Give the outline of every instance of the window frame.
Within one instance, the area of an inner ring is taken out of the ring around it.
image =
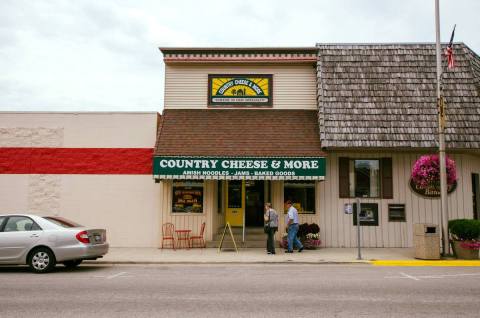
[[[350,175],[350,164],[353,160],[353,188],[354,196],[351,195],[350,188],[352,185],[351,186],[349,182],[349,192],[350,198],[356,198],[357,196],[355,195],[356,189],[356,179],[357,181],[355,170],[355,161],[377,161],[378,163],[378,181],[379,187],[378,192],[378,196],[363,196],[358,198],[374,199],[378,199],[382,198],[383,185],[382,178],[382,159],[380,158],[349,158],[349,177]],[[371,190],[368,191],[371,193]]]
[[[378,197],[362,197],[360,198],[383,199],[394,199],[395,195],[394,194],[394,165],[395,161],[393,157],[375,156],[374,158],[368,157],[359,158],[357,157],[339,156],[337,161],[338,193],[338,197],[341,199],[347,199],[356,198],[350,194],[350,171],[351,161],[360,160],[380,160],[380,191]]]
[[[388,222],[401,222],[406,223],[407,221],[406,204],[401,204],[392,203],[388,204]],[[403,207],[403,214],[402,218],[395,218],[397,217],[392,218],[391,211],[392,213],[394,209],[400,209],[398,208]]]
[[[313,187],[313,204],[314,210],[312,211],[298,211],[298,214],[305,215],[316,215],[317,213],[317,190],[318,182],[315,180],[284,180],[283,183],[283,201],[284,203],[287,199],[285,196],[285,184],[289,182],[302,182],[300,183],[312,182],[314,186]],[[288,213],[285,209],[284,214]]]
[[[173,179],[171,183],[171,192],[170,213],[173,215],[203,215],[206,213],[205,210],[205,180],[201,179]],[[180,212],[174,211],[173,207],[174,205],[174,200],[175,182],[201,182],[202,184],[202,212]]]
[[[370,221],[360,220],[360,226],[380,226],[381,221],[380,220],[380,215],[379,206],[380,204],[376,202],[372,202],[370,203],[360,203],[360,210],[361,208],[360,215],[363,211],[363,209],[367,210],[368,209],[372,209],[374,219]],[[353,226],[357,226],[357,204],[356,202],[352,204],[353,208],[353,213],[352,224]]]

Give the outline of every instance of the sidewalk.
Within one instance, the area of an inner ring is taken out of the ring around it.
[[[414,252],[413,248],[362,248],[362,260],[357,260],[358,252],[356,248],[322,248],[315,250],[305,250],[301,253],[286,254],[283,249],[277,248],[277,255],[267,255],[264,248],[250,248],[240,249],[236,253],[234,249],[223,249],[219,253],[217,248],[195,248],[188,250],[183,249],[179,250],[148,248],[121,248],[113,247],[104,258],[98,259],[95,263],[112,264],[159,264],[172,263],[197,264],[216,263],[220,264],[225,263],[300,263],[304,264],[337,263],[360,263],[370,264],[372,260],[393,260],[414,261]]]

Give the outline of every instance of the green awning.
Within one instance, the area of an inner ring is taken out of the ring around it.
[[[155,156],[153,160],[153,174],[155,179],[207,179],[220,180],[225,179],[238,180],[324,180],[326,169],[326,162],[325,157],[234,157],[166,156]]]

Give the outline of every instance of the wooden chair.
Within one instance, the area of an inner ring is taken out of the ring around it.
[[[171,245],[173,249],[174,251],[175,249],[175,236],[174,238],[175,230],[174,224],[170,223],[164,223],[162,227],[162,250],[164,247],[164,241],[171,241]]]
[[[206,243],[204,239],[205,222],[203,222],[201,226],[201,229],[199,235],[194,235],[190,236],[190,247],[194,247],[194,242],[196,242],[198,243],[198,247],[205,248],[206,248]]]

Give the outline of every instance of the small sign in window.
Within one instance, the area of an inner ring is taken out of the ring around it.
[[[361,203],[360,206],[360,211],[359,215],[360,219],[360,225],[363,226],[378,226],[379,224],[378,209],[378,204],[376,203]],[[355,202],[353,205],[353,225],[356,226],[357,224],[357,205]]]

